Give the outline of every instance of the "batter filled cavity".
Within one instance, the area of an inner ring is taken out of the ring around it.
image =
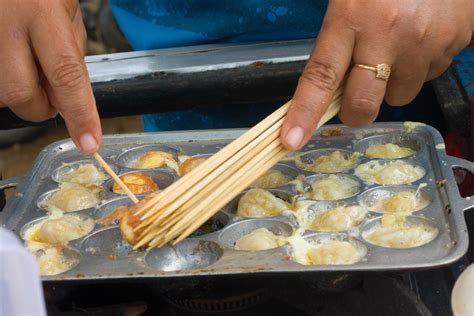
[[[314,158],[308,157],[312,154],[310,153],[303,154],[300,158],[296,160],[297,167],[303,170],[312,172],[317,173],[336,173],[345,172],[351,169],[357,165],[359,161],[359,154],[336,150],[332,151],[333,152],[328,151],[328,154],[320,155]]]
[[[354,264],[362,260],[365,256],[367,252],[366,247],[351,240],[345,240],[333,239],[330,236],[316,239],[317,240],[306,239],[301,236],[296,234],[288,238],[288,241],[291,247],[291,259],[294,261],[303,265],[347,265]]]
[[[259,251],[276,248],[281,246],[286,243],[286,237],[276,235],[269,230],[265,228],[258,228],[250,233],[243,236],[237,240],[235,244],[234,249],[238,250],[249,251]]]
[[[328,175],[326,176],[318,177],[314,180],[310,180],[311,184],[311,191],[306,193],[306,196],[311,199],[318,200],[339,200],[348,198],[353,196],[360,192],[360,183],[354,179],[350,177],[342,175]]]
[[[242,196],[239,201],[237,211],[237,216],[258,218],[263,217],[272,217],[277,216],[281,214],[285,211],[290,210],[290,204],[287,202],[277,197],[270,192],[262,189],[251,189]]]
[[[430,225],[421,221],[417,221],[410,217],[391,215],[384,215],[377,223],[362,234],[364,238],[369,242],[376,245],[389,248],[411,248],[424,245],[432,241],[438,235],[438,229],[432,225]]]
[[[412,183],[422,178],[425,174],[425,170],[421,167],[410,163],[406,161],[396,160],[398,161],[372,161],[358,166],[355,170],[355,175],[366,182],[379,184],[380,185],[399,185]]]
[[[388,143],[386,144],[374,145],[367,148],[365,155],[370,158],[390,159],[394,159],[403,158],[410,156],[416,153],[413,149],[397,145],[397,144]]]

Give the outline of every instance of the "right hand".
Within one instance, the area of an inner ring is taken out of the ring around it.
[[[0,7],[0,73],[0,107],[8,107],[18,116],[23,119],[36,122],[46,120],[60,114],[64,119],[69,132],[78,149],[85,154],[95,153],[100,146],[102,135],[101,126],[84,59],[84,47],[86,35],[78,0],[0,0]]]

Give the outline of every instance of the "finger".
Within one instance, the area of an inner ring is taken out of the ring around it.
[[[451,63],[452,59],[450,58],[443,58],[445,59],[441,59],[436,62],[431,64],[430,68],[426,77],[426,81],[429,81],[434,79],[438,77],[446,71],[449,67]]]
[[[38,75],[32,53],[29,47],[26,33],[14,28],[4,28],[0,30],[0,37],[9,45],[4,45],[0,46],[0,68],[3,74],[0,78],[0,104],[7,106],[18,116],[23,119],[36,122],[46,120],[56,115],[56,111],[49,103],[45,92],[39,83]]]
[[[80,151],[86,154],[92,154],[99,148],[101,141],[101,131],[100,122],[90,84],[86,67],[75,37],[73,27],[70,18],[65,10],[57,10],[54,15],[48,15],[48,18],[36,19],[30,26],[31,40],[37,56],[50,87],[48,91],[52,103],[59,111],[64,118],[71,137]]]
[[[389,80],[385,97],[386,102],[390,105],[395,106],[404,106],[411,102],[418,94],[422,88],[428,74],[429,64],[427,64],[424,58],[417,58],[414,56],[406,56],[403,61],[399,62],[394,66],[397,70]]]
[[[76,12],[76,13],[73,19],[73,30],[74,32],[77,45],[79,47],[81,55],[84,56],[86,51],[86,47],[87,35],[85,27],[82,18],[80,7],[78,5]]]
[[[309,60],[299,81],[296,91],[292,100],[292,104],[286,116],[282,129],[282,142],[285,147],[290,150],[296,150],[301,148],[311,137],[321,117],[324,113],[331,101],[335,91],[340,84],[350,63],[352,54],[354,39],[354,34],[351,29],[342,24],[324,24],[316,42]]]
[[[339,116],[342,122],[351,127],[362,127],[368,125],[374,121],[379,113],[380,106],[383,100],[387,83],[385,80],[376,78],[376,73],[373,71],[356,67],[353,67],[348,77],[344,92],[341,109]],[[387,47],[375,47],[376,42],[369,39],[365,40],[362,37],[355,46],[353,59],[354,63],[366,65],[374,67],[378,64],[383,64],[392,65],[393,61],[390,51]]]

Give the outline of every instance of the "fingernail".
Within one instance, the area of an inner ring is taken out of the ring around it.
[[[298,148],[302,141],[304,136],[304,131],[301,127],[297,126],[290,129],[286,136],[286,140],[288,145],[294,149]]]
[[[93,136],[89,133],[86,133],[81,136],[79,141],[81,146],[82,152],[88,153],[92,153],[96,151],[98,146],[97,143],[97,142]]]

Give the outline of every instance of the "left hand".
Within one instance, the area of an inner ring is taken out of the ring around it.
[[[355,67],[350,70],[344,92],[341,110],[339,116],[344,123],[352,127],[363,127],[373,122],[378,114],[380,106],[384,98],[391,106],[402,106],[413,100],[420,90],[424,82],[433,79],[444,72],[455,55],[470,43],[474,24],[474,0],[423,0],[417,1],[407,0],[391,1],[369,0],[330,0],[327,12],[320,32],[309,60],[299,81],[293,100],[282,129],[282,142],[289,150],[297,150],[304,146],[311,137],[317,124],[327,108],[334,94],[352,63],[357,63],[372,66],[383,63],[392,67],[392,73],[388,81],[377,79],[372,71]]]

